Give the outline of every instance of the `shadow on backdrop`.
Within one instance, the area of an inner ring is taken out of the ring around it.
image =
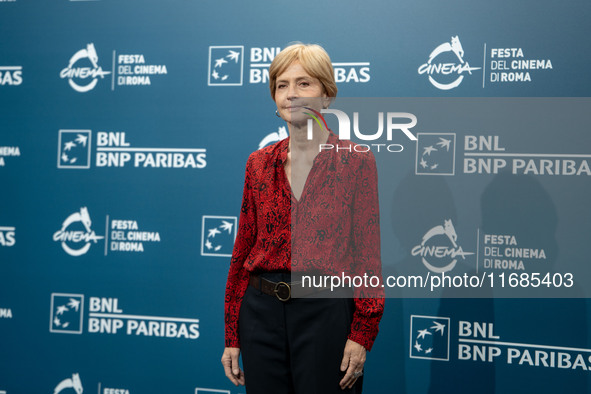
[[[544,248],[547,259],[542,262],[524,262],[526,272],[560,272],[557,262],[558,248],[556,237],[558,218],[556,206],[550,195],[534,176],[499,173],[485,189],[481,198],[482,220],[482,232],[488,234],[510,234],[515,236],[520,247]],[[495,300],[496,311],[495,328],[502,341],[528,344],[588,348],[587,303],[582,294],[576,285],[570,291],[573,298],[499,298]],[[503,357],[496,361],[496,384],[498,393],[522,392],[545,393],[569,392],[574,393],[589,393],[589,379],[587,370],[567,368],[546,367],[543,362],[536,362],[536,350],[543,351],[543,355],[548,354],[548,365],[560,350],[513,347],[521,353],[508,365],[506,353],[507,346],[503,351]],[[526,349],[533,361],[528,360]],[[587,363],[588,352],[584,356]],[[532,296],[541,294],[532,292]]]

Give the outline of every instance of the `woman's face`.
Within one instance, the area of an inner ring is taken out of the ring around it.
[[[328,104],[328,99],[320,80],[309,75],[305,70],[300,63],[296,61],[289,66],[283,73],[277,76],[275,94],[274,96],[278,111],[281,117],[287,122],[297,126],[304,127],[310,117],[303,112],[310,112],[303,107],[312,108],[319,111]]]

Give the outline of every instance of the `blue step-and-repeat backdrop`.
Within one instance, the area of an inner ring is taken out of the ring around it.
[[[377,341],[368,356],[364,386],[365,393],[591,393],[590,301],[591,187],[591,79],[587,73],[591,62],[591,4],[588,0],[556,1],[308,1],[0,0],[0,393],[84,393],[115,394],[166,393],[246,393],[226,380],[220,360],[223,349],[223,308],[225,284],[240,211],[245,163],[250,153],[288,136],[268,90],[268,65],[291,42],[320,43],[332,57],[339,89],[338,109],[377,119],[351,136],[375,153],[379,176],[383,269],[388,281],[386,307]],[[401,126],[379,136],[368,130],[388,111],[418,139],[411,140]],[[432,279],[454,274],[459,282],[438,283]]]

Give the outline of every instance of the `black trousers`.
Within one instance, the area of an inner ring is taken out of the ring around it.
[[[247,394],[322,394],[341,393],[356,394],[361,393],[362,377],[359,378],[352,389],[341,390],[339,383],[345,373],[339,370],[354,311],[354,304],[352,298],[298,298],[283,302],[272,296],[263,293],[249,285],[242,302],[239,317],[239,331]],[[268,280],[289,282],[289,273],[269,273],[264,275]]]

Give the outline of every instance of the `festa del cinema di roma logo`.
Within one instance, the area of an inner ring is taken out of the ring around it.
[[[80,377],[78,373],[74,373],[71,378],[63,379],[54,389],[54,394],[57,394],[70,392],[72,391],[68,389],[72,389],[78,394],[83,394],[83,388]]]
[[[429,56],[428,61],[420,66],[418,70],[419,75],[427,74],[429,80],[432,85],[441,90],[449,90],[458,87],[464,79],[464,73],[472,74],[472,71],[479,70],[481,67],[470,67],[469,63],[464,60],[464,52],[458,36],[452,36],[450,42],[446,42],[441,44],[434,49]],[[437,58],[449,52],[452,53],[452,60],[458,59],[456,61],[438,62]],[[458,76],[455,79],[448,77],[455,74]]]
[[[92,223],[87,207],[81,207],[79,212],[76,212],[68,216],[64,221],[60,230],[56,231],[53,236],[53,240],[60,243],[65,252],[72,256],[80,256],[88,252],[92,244],[104,238],[104,236],[97,236],[91,228]]]
[[[79,373],[73,373],[71,377],[62,380],[58,384],[54,389],[53,394],[69,394],[74,393],[79,394],[83,394],[84,390],[81,379]],[[99,394],[130,394],[130,390],[122,388],[117,388],[101,387],[101,383],[99,381],[98,386],[98,390],[97,390]],[[0,390],[0,394],[6,394],[1,391]]]
[[[456,265],[458,256],[464,258],[468,255],[473,255],[474,253],[464,251],[461,246],[457,244],[457,235],[451,219],[444,220],[444,224],[435,226],[425,233],[420,244],[415,246],[411,251],[412,256],[421,256],[422,263],[432,272],[439,273],[447,272],[453,269]]]
[[[97,85],[99,78],[103,80],[106,75],[112,74],[110,71],[104,71],[98,64],[98,55],[93,43],[88,43],[87,47],[76,52],[71,58],[67,67],[61,70],[60,75],[61,79],[67,79],[71,87],[76,91],[81,93],[90,91]]]

